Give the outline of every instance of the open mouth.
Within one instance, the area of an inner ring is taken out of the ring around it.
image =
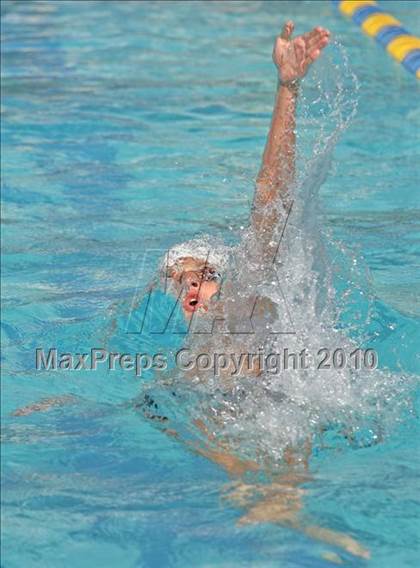
[[[192,313],[200,309],[200,311],[207,311],[207,309],[205,305],[200,301],[199,300],[195,292],[193,293],[189,293],[185,298],[183,302],[183,306],[184,310],[190,313]]]

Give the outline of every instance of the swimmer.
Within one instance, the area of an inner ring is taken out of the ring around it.
[[[330,33],[327,29],[317,27],[305,34],[292,38],[294,24],[290,21],[284,25],[281,35],[276,38],[273,50],[273,60],[278,73],[278,83],[271,123],[257,179],[251,216],[251,232],[257,240],[262,278],[264,274],[264,264],[272,264],[276,251],[275,234],[278,227],[281,210],[290,207],[292,187],[295,179],[296,111],[300,80],[319,57],[329,42]],[[266,522],[277,523],[300,530],[311,537],[344,550],[355,556],[366,559],[370,557],[369,551],[348,535],[315,525],[301,515],[303,491],[299,486],[309,479],[306,473],[302,475],[301,466],[306,470],[311,447],[306,443],[302,453],[288,447],[284,457],[288,470],[284,475],[274,476],[270,485],[246,484],[238,480],[226,498],[246,510],[238,524]],[[174,292],[181,299],[184,316],[190,320],[193,314],[205,314],[219,296],[223,271],[217,250],[194,250],[194,242],[169,250],[166,262],[166,276],[172,283]],[[257,472],[262,468],[255,462],[236,457],[225,444],[220,443],[202,420],[195,420],[195,426],[208,438],[209,444],[203,447],[196,444],[192,449],[223,467],[231,477],[240,478],[247,473]],[[161,424],[164,418],[156,414],[157,406],[153,399],[141,404],[146,414]],[[167,434],[177,437],[177,433],[164,425]],[[182,254],[182,248],[190,250],[190,254]],[[258,369],[253,368],[250,372],[258,376]]]
[[[320,26],[305,34],[292,38],[294,26],[292,22],[287,22],[280,36],[276,39],[273,50],[273,60],[278,73],[278,83],[271,123],[262,159],[261,167],[257,177],[251,219],[251,231],[259,244],[261,264],[272,262],[275,252],[273,240],[279,220],[280,210],[286,208],[290,204],[291,198],[290,192],[295,176],[295,132],[296,110],[300,79],[304,77],[310,67],[319,57],[329,41],[330,32]],[[194,243],[186,243],[185,249],[191,250],[189,255],[182,255],[182,245],[170,250],[166,262],[166,277],[171,280],[175,292],[180,298],[185,317],[189,320],[194,313],[204,313],[208,311],[211,303],[217,296],[220,291],[223,269],[217,262],[217,254],[210,250],[195,251],[191,249]]]
[[[330,32],[320,26],[293,39],[294,24],[289,21],[284,26],[280,36],[276,38],[273,50],[273,60],[279,77],[271,123],[257,179],[251,216],[251,231],[259,244],[261,265],[272,262],[274,253],[273,242],[278,226],[281,209],[286,210],[291,202],[291,192],[295,177],[295,122],[300,79],[305,76],[309,68],[320,56],[329,41]],[[369,559],[369,551],[348,535],[314,525],[301,515],[303,491],[300,486],[309,479],[306,469],[310,446],[300,450],[288,448],[285,453],[286,472],[282,475],[265,474],[272,480],[269,484],[245,483],[242,479],[245,474],[261,472],[261,466],[255,462],[239,458],[208,429],[204,421],[195,420],[194,425],[207,437],[208,445],[202,446],[186,442],[194,451],[221,466],[235,481],[225,499],[246,510],[239,521],[240,525],[263,522],[278,523],[301,531],[311,537],[340,548],[355,556]],[[207,313],[219,295],[227,261],[221,253],[188,243],[171,249],[164,262],[164,277],[169,280],[173,292],[180,298],[184,316],[190,320],[192,316]],[[160,416],[157,404],[147,394],[136,408],[140,407],[145,415],[156,421],[167,434],[179,438],[178,433],[171,428],[165,416]],[[15,415],[23,416],[75,401],[68,397],[60,397],[56,399],[48,399],[16,411]]]

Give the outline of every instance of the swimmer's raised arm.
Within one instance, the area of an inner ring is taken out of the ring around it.
[[[277,215],[271,205],[275,205],[281,200],[285,203],[295,174],[295,120],[296,104],[300,79],[305,75],[309,67],[320,55],[322,49],[329,43],[329,31],[320,27],[315,27],[312,31],[292,39],[294,24],[289,21],[284,25],[281,35],[276,38],[273,51],[273,60],[277,68],[279,77],[277,90],[271,124],[264,151],[260,170],[257,178],[252,217],[252,223],[258,232],[269,237],[270,230],[276,225]]]

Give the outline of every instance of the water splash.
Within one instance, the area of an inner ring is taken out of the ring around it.
[[[176,369],[146,387],[159,402],[159,407],[185,437],[202,437],[192,426],[194,420],[203,421],[211,434],[244,457],[266,462],[279,463],[287,446],[298,447],[308,439],[319,440],[326,431],[339,433],[352,445],[376,443],[410,410],[411,377],[382,369],[356,369],[348,359],[355,350],[369,346],[369,326],[374,305],[363,263],[339,244],[331,243],[331,236],[320,225],[318,192],[329,171],[335,146],[356,114],[358,82],[350,66],[344,49],[335,40],[329,51],[303,82],[299,108],[297,146],[297,177],[293,194],[293,207],[291,211],[280,210],[277,231],[278,252],[269,268],[261,266],[260,244],[250,230],[242,232],[240,244],[234,249],[235,261],[228,278],[237,284],[228,289],[221,314],[219,305],[207,319],[212,326],[215,315],[224,318],[224,331],[249,320],[249,306],[255,296],[266,297],[277,314],[274,322],[266,320],[252,334],[232,335],[214,332],[202,335],[190,333],[186,345],[195,353],[248,353],[279,354],[308,352],[313,359],[323,349],[343,351],[348,360],[344,368],[319,368],[319,356],[309,368],[281,369],[279,373],[262,372],[257,379],[244,375],[225,381],[211,372],[191,373],[187,376]]]

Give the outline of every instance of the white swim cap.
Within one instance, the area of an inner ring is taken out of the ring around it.
[[[180,258],[187,257],[192,257],[198,260],[205,262],[212,267],[222,272],[227,268],[229,260],[229,254],[230,248],[225,245],[214,238],[205,236],[181,243],[171,248],[162,260],[161,268],[164,273],[167,267],[172,267]]]

